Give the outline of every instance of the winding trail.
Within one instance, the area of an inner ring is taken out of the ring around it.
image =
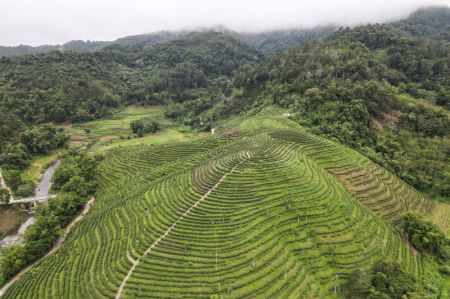
[[[121,283],[119,288],[116,294],[115,299],[120,299],[121,296],[126,283],[133,273],[136,267],[140,264],[142,259],[148,255],[158,244],[161,241],[171,233],[172,229],[174,229],[179,222],[183,220],[187,215],[203,201],[208,198],[208,197],[223,181],[227,176],[232,174],[238,166],[247,160],[243,160],[237,165],[232,168],[231,171],[223,175],[215,185],[210,189],[197,201],[188,209],[165,231],[163,235],[162,235],[155,241],[151,245],[143,254],[140,258],[136,260],[132,258],[127,251],[127,256],[128,260],[132,263],[132,265],[127,274]],[[246,151],[246,158],[249,159],[251,158],[249,151]]]
[[[57,251],[61,246],[66,239],[69,233],[73,226],[83,218],[89,211],[91,207],[95,200],[95,197],[92,197],[85,205],[82,211],[78,215],[78,216],[73,219],[65,229],[64,233],[60,237],[53,247],[45,255],[34,262],[22,270],[18,273],[6,284],[0,289],[0,297],[2,297],[7,290],[22,276],[29,271],[47,257]]]

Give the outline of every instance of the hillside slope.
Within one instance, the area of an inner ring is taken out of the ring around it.
[[[213,136],[196,141],[158,146],[142,146],[112,150],[99,166],[100,186],[95,205],[89,214],[75,226],[60,250],[23,277],[7,291],[4,298],[211,298],[216,295],[225,298],[268,297],[277,298],[294,298],[331,297],[355,269],[368,267],[374,261],[388,258],[397,262],[421,283],[424,267],[421,257],[407,245],[395,228],[400,212],[410,210],[428,213],[434,204],[390,173],[381,169],[359,154],[335,143],[308,133],[300,126],[284,117],[277,110],[256,116],[237,120],[216,131]]]
[[[42,55],[6,57],[0,58],[0,109],[16,115],[25,122],[34,124],[45,122],[75,122],[91,120],[109,114],[111,107],[138,102],[142,104],[161,104],[171,100],[178,101],[197,97],[205,93],[207,88],[214,90],[214,83],[220,77],[222,81],[236,69],[248,63],[255,63],[261,60],[261,54],[246,44],[226,34],[206,32],[204,33],[192,33],[166,43],[162,43],[153,47],[113,45],[94,53],[67,53],[53,52]]]

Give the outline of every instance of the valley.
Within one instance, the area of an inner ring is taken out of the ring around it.
[[[362,156],[337,144],[310,134],[284,116],[275,117],[268,113],[242,120],[240,125],[230,125],[218,130],[217,135],[191,141],[155,146],[144,145],[111,150],[99,166],[100,188],[97,192],[97,200],[91,211],[73,230],[58,252],[44,260],[5,293],[5,298],[26,297],[93,297],[144,298],[150,296],[207,298],[215,294],[232,298],[258,294],[299,297],[329,297],[353,270],[378,259],[389,257],[419,281],[426,266],[416,252],[406,245],[394,227],[402,211],[412,210],[429,215],[434,203]],[[355,185],[345,184],[348,179]]]
[[[235,31],[222,26],[156,32],[95,41],[74,40],[58,44],[35,46],[0,46],[0,299],[118,298],[200,298],[211,299],[240,298],[449,299],[450,291],[450,7],[421,7],[402,18],[356,25],[343,22],[328,26],[282,28],[280,23],[268,31]],[[13,38],[38,38],[34,35]]]

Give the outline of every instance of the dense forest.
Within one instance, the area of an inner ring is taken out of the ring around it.
[[[239,39],[233,32],[163,33],[123,38],[92,53],[61,52],[57,51],[39,55],[6,57],[0,58],[0,111],[4,114],[0,144],[3,164],[13,166],[23,162],[10,162],[18,157],[7,158],[9,152],[13,151],[22,156],[18,161],[26,161],[26,154],[34,145],[23,146],[20,135],[25,126],[44,123],[82,122],[105,116],[114,108],[131,104],[149,105],[166,104],[166,116],[182,123],[206,130],[217,120],[244,111],[275,104],[289,109],[297,121],[314,132],[334,139],[357,150],[389,169],[420,190],[436,197],[448,198],[450,194],[449,160],[450,144],[448,137],[450,100],[450,46],[447,39],[450,10],[442,7],[418,10],[407,19],[395,23],[370,25],[353,28],[341,28],[333,33],[333,28],[325,27],[309,31],[276,31],[263,34],[242,34]]]
[[[234,77],[234,83],[238,90],[230,100],[247,102],[252,105],[276,104],[290,109],[298,121],[315,133],[325,135],[357,150],[394,172],[410,184],[431,195],[448,199],[450,192],[449,161],[450,145],[448,137],[450,130],[449,112],[450,86],[450,46],[446,43],[429,39],[416,38],[390,25],[370,25],[353,29],[341,28],[333,37],[321,42],[309,42],[299,48],[293,48],[271,58],[264,65],[244,68]]]
[[[10,47],[0,46],[0,56],[8,56],[27,55],[47,53],[52,51],[73,52],[91,52],[102,49],[111,45],[132,46],[150,46],[171,41],[182,37],[191,33],[190,31],[159,31],[161,32],[128,36],[117,39],[113,41],[88,41],[74,40],[61,45],[46,45],[34,47],[25,45]],[[292,46],[298,45],[308,40],[325,38],[332,34],[336,27],[334,26],[320,26],[310,29],[302,29],[302,28],[286,30],[278,30],[254,33],[244,33],[233,31],[223,27],[219,26],[212,29],[203,30],[203,32],[210,31],[225,33],[245,42],[254,47],[258,50],[265,53],[274,53]]]

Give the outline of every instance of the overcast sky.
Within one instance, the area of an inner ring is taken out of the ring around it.
[[[331,23],[345,25],[391,20],[406,16],[418,7],[433,5],[450,5],[450,0],[0,0],[0,45],[10,45],[27,44],[31,45],[52,44],[60,44],[74,39],[91,40],[111,40],[128,35],[147,33],[162,30],[175,30],[222,25],[231,29],[243,31],[257,31],[301,26],[306,27]]]

